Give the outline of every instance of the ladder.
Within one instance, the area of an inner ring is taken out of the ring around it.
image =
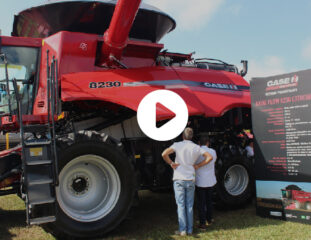
[[[23,122],[23,111],[20,97],[17,98],[18,110],[18,114],[20,129],[22,149],[22,164],[23,172],[22,195],[26,204],[26,221],[28,225],[34,225],[52,222],[56,221],[56,213],[57,209],[56,204],[56,195],[55,188],[58,184],[58,165],[56,148],[55,129],[55,115],[58,111],[58,103],[57,60],[53,57],[49,66],[49,53],[47,50],[47,104],[48,108],[47,123],[43,124],[37,123],[38,124],[24,125]],[[17,91],[17,83],[13,80],[14,87]]]

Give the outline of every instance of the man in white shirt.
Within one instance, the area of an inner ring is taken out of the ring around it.
[[[179,226],[179,232],[180,236],[191,235],[193,231],[193,207],[195,187],[195,170],[205,165],[212,160],[212,156],[207,152],[206,152],[197,145],[192,142],[191,140],[193,136],[193,130],[190,128],[186,128],[183,133],[183,141],[174,143],[173,145],[163,151],[162,155],[163,159],[172,167],[174,171],[173,176],[175,197],[177,205],[178,218]],[[169,156],[171,153],[176,153],[175,163],[172,161]],[[203,161],[198,164],[195,164],[197,160],[201,155],[203,157]]]
[[[201,149],[206,152],[207,152],[212,156],[212,160],[207,164],[200,168],[196,170],[196,186],[197,204],[199,215],[199,219],[200,223],[199,228],[206,229],[206,220],[210,225],[213,221],[212,210],[213,212],[212,205],[212,200],[213,188],[217,181],[215,174],[215,163],[217,158],[216,151],[209,147],[209,140],[208,136],[204,136],[200,138]],[[205,160],[201,156],[196,163],[198,164]]]
[[[249,143],[245,149],[247,154],[248,159],[249,158],[254,157],[254,153],[253,140],[251,140],[253,139],[249,140]]]

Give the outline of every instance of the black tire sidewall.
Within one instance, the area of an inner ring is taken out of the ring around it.
[[[99,236],[112,230],[124,219],[131,205],[134,193],[136,189],[134,172],[133,167],[125,154],[114,146],[93,141],[88,141],[86,142],[79,142],[74,144],[62,151],[59,155],[59,167],[60,171],[72,160],[79,156],[91,154],[101,156],[110,162],[116,169],[119,175],[121,186],[120,196],[116,205],[112,211],[101,219],[96,221],[87,223],[85,222],[79,222],[67,216],[58,205],[57,221],[55,224],[58,229],[62,229],[68,235],[79,237],[92,237]]]

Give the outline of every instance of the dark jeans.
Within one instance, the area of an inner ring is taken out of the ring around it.
[[[207,222],[211,222],[213,217],[212,213],[213,211],[212,201],[213,187],[197,187],[196,185],[197,204],[199,214],[199,218],[200,224],[205,224],[207,220]]]

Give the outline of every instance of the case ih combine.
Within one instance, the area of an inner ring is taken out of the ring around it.
[[[281,190],[282,194],[282,200],[285,208],[288,209],[302,209],[310,211],[311,209],[311,193],[303,191],[302,189],[295,185],[290,185],[283,189]]]
[[[139,103],[146,94],[159,89],[167,89],[178,93],[187,104],[190,118],[189,124],[197,134],[209,134],[212,138],[212,146],[218,153],[217,170],[218,183],[216,189],[217,202],[233,207],[245,204],[251,197],[252,174],[251,163],[245,153],[245,137],[240,137],[244,129],[250,129],[250,98],[249,85],[243,78],[247,70],[246,61],[241,72],[234,66],[217,60],[207,59],[193,59],[191,54],[170,53],[158,42],[166,34],[175,28],[175,21],[165,13],[138,0],[120,0],[116,1],[50,1],[46,4],[25,10],[15,17],[12,37],[1,36],[0,92],[1,96],[1,131],[6,132],[21,132],[21,145],[0,153],[0,195],[17,194],[26,202],[27,224],[43,224],[44,228],[59,237],[69,236],[90,238],[104,234],[117,227],[127,214],[131,206],[136,192],[140,189],[159,190],[170,186],[172,170],[164,162],[161,157],[162,150],[173,142],[157,142],[145,137],[137,125],[136,114]],[[159,125],[172,117],[162,109],[157,109]]]

